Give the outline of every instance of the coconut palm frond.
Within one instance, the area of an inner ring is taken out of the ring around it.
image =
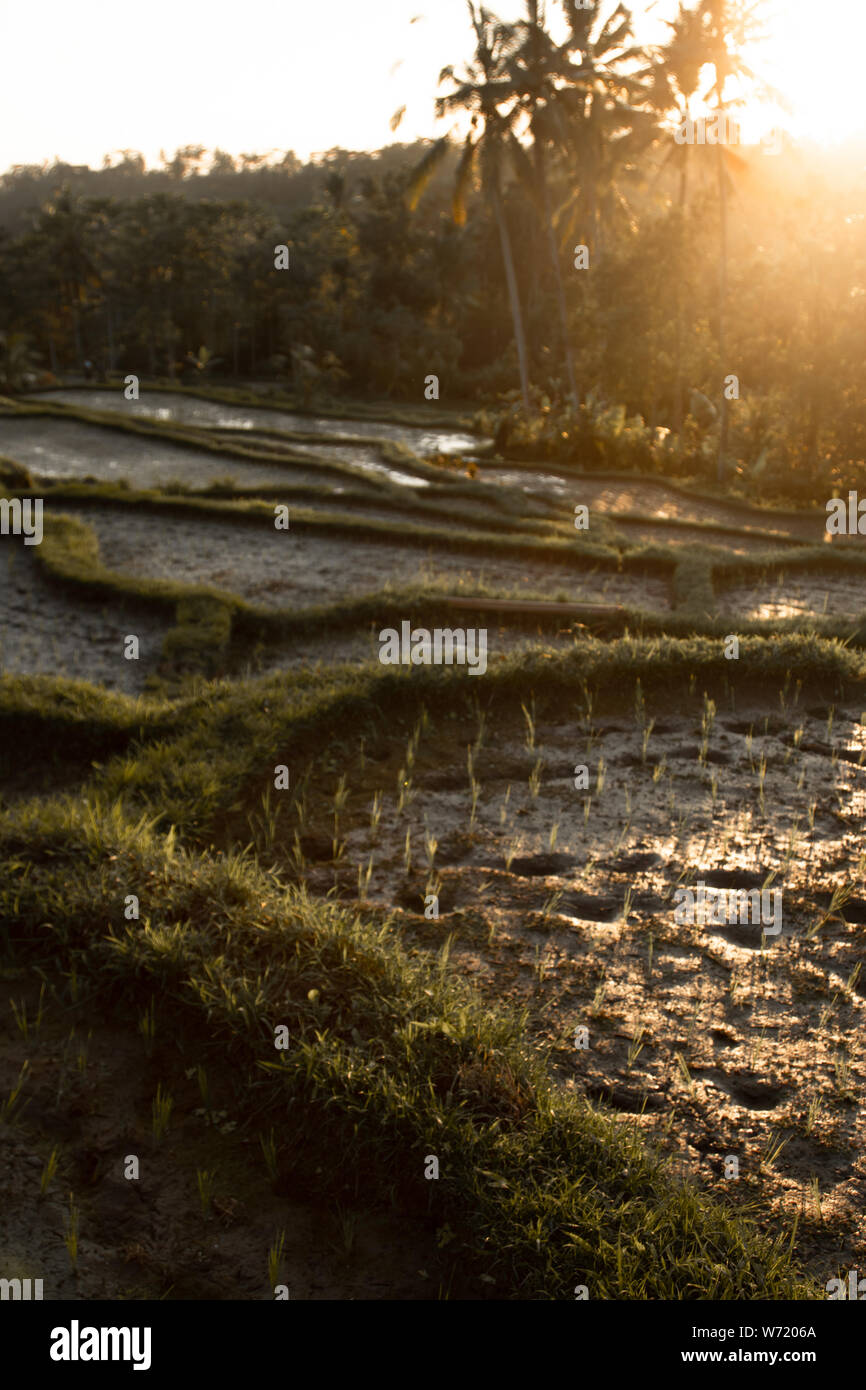
[[[411,211],[415,209],[421,196],[447,156],[450,148],[450,140],[443,136],[431,145],[410,175],[404,193],[406,204]]]
[[[452,198],[452,213],[454,222],[461,227],[466,221],[466,195],[471,184],[475,167],[477,147],[471,136],[467,136],[456,172]]]

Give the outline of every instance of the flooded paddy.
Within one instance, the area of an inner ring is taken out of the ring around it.
[[[39,393],[34,399],[51,400],[70,405],[185,424],[240,430],[275,430],[290,433],[316,433],[328,438],[349,435],[405,443],[414,452],[424,456],[435,452],[461,453],[475,449],[480,441],[475,436],[459,432],[428,429],[377,421],[319,417],[263,407],[229,405],[170,392],[143,390],[139,401],[125,401],[122,388],[115,390],[53,390]]]
[[[266,607],[321,604],[382,589],[386,585],[401,587],[448,579],[458,584],[484,583],[506,594],[534,593],[573,602],[582,601],[663,608],[669,606],[669,585],[662,579],[597,569],[480,555],[467,551],[436,550],[434,546],[401,544],[392,538],[372,539],[339,534],[332,536],[299,528],[279,532],[264,519],[260,526],[201,518],[190,519],[102,507],[78,507],[67,509],[95,529],[106,567],[128,575],[212,585]]]
[[[323,474],[317,469],[262,463],[217,455],[165,441],[136,436],[74,421],[45,418],[16,418],[0,417],[0,452],[12,457],[42,477],[64,479],[94,478],[101,482],[126,483],[133,489],[165,488],[178,483],[191,488],[205,488],[232,476],[239,487],[278,487],[320,484]]]
[[[14,537],[1,537],[0,542],[0,674],[42,674],[89,681],[128,694],[140,694],[149,675],[156,673],[160,664],[162,640],[172,625],[171,614],[159,615],[143,607],[119,609],[116,604],[82,601],[45,577],[31,549]],[[139,637],[139,660],[127,660],[124,656],[124,637],[131,633]]]
[[[752,621],[763,620],[774,621],[793,618],[853,618],[866,611],[866,573],[833,573],[792,570],[756,581],[727,585],[718,592],[719,609]]]
[[[866,1064],[857,1041],[866,1023],[866,987],[860,977],[866,933],[866,892],[857,865],[866,797],[866,731],[860,709],[788,705],[780,717],[780,691],[768,689],[765,703],[692,699],[683,693],[638,719],[608,712],[537,717],[530,749],[519,697],[480,726],[469,718],[433,723],[415,756],[408,807],[397,778],[406,750],[385,737],[347,772],[353,805],[343,871],[326,862],[327,797],[322,796],[322,823],[306,826],[304,880],[317,892],[339,883],[347,900],[356,894],[355,865],[372,865],[366,899],[385,916],[395,901],[410,937],[432,948],[451,936],[451,960],[488,997],[528,1011],[534,1034],[551,1048],[561,1083],[613,1106],[624,1122],[635,1123],[706,1188],[725,1191],[725,1158],[735,1154],[746,1186],[762,1183],[766,1216],[789,1220],[799,1211],[805,1252],[842,1248],[865,1255],[862,1154],[866,1133]],[[777,934],[744,917],[731,925],[675,919],[674,892],[681,884],[748,893],[762,888],[772,873],[780,915]],[[372,835],[365,813],[378,790],[382,798],[382,817]],[[438,893],[439,919],[424,921],[425,893]],[[471,743],[478,792],[474,800],[464,750]],[[576,1050],[573,1035],[578,1023],[589,1028],[586,1050]],[[575,789],[575,763],[588,767],[588,787]],[[765,1157],[775,1137],[786,1142],[769,1165]],[[423,845],[435,845],[433,865],[425,862]]]

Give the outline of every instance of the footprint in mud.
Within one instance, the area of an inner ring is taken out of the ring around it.
[[[657,853],[649,851],[645,852],[623,853],[597,861],[600,867],[616,873],[641,873],[658,866],[663,862],[663,857]]]
[[[729,1096],[735,1103],[747,1109],[764,1111],[774,1109],[785,1096],[787,1088],[781,1084],[759,1080],[746,1072],[726,1073],[718,1068],[692,1068],[692,1075],[706,1080]]]
[[[511,862],[510,873],[525,877],[540,877],[565,873],[577,866],[579,861],[573,856],[555,853],[542,853],[534,855],[514,857]]]

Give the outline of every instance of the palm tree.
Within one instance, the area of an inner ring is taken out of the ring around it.
[[[452,204],[453,219],[459,226],[466,222],[466,197],[477,168],[480,172],[482,190],[492,207],[499,234],[517,350],[523,407],[530,409],[528,356],[514,260],[502,196],[502,176],[507,154],[513,149],[514,124],[519,114],[514,87],[507,68],[518,42],[513,26],[506,25],[485,9],[477,9],[472,0],[466,0],[476,39],[475,55],[461,76],[456,76],[453,67],[444,68],[439,81],[452,80],[455,90],[435,100],[437,119],[449,113],[471,112],[470,130],[465,139],[456,172]],[[405,192],[410,209],[414,208],[428,183],[453,146],[447,136],[435,142],[414,171]],[[506,112],[500,109],[504,102],[510,103]]]
[[[727,113],[735,105],[743,105],[742,97],[736,103],[726,99],[725,88],[730,78],[752,83],[754,94],[777,99],[778,95],[758,80],[755,74],[743,60],[739,51],[748,43],[760,37],[762,32],[759,15],[764,0],[700,0],[699,12],[708,48],[708,61],[713,67],[714,79],[703,99],[713,99],[719,124],[727,123]],[[720,373],[724,376],[726,343],[728,243],[727,201],[730,182],[728,169],[741,163],[722,139],[716,144],[720,215],[719,308],[718,344]],[[729,424],[728,399],[723,388],[721,392],[720,431],[717,464],[717,481],[723,481],[726,473]]]
[[[671,31],[670,39],[654,56],[649,72],[652,82],[652,102],[661,115],[672,115],[679,129],[692,118],[690,106],[698,87],[702,69],[709,60],[708,44],[701,11],[681,4],[674,20],[666,22]],[[672,138],[659,172],[672,163],[678,175],[678,190],[675,214],[675,232],[680,266],[685,263],[685,225],[690,143]],[[682,275],[676,274],[675,281],[673,432],[679,439],[682,433],[684,384],[683,377],[684,296]]]
[[[598,0],[585,7],[561,0],[569,29],[566,40],[558,46],[546,30],[542,0],[527,0],[527,17],[516,26],[522,42],[511,68],[532,136],[537,206],[542,218],[556,286],[567,379],[572,400],[578,402],[559,251],[555,228],[569,213],[572,227],[587,194],[595,230],[594,243],[598,241],[599,190],[603,184],[624,207],[622,196],[615,188],[615,169],[622,163],[624,153],[633,154],[635,142],[645,143],[653,132],[654,118],[634,103],[644,103],[648,95],[632,65],[639,51],[631,45],[631,14],[621,3],[605,14],[605,5]],[[548,175],[548,153],[554,153],[569,166],[575,166],[579,187],[578,195],[571,195],[555,217],[552,211]],[[515,158],[522,149],[512,135]]]

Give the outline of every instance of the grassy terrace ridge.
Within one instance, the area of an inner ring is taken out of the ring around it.
[[[450,617],[443,600],[450,592],[465,597],[544,599],[549,597],[530,588],[512,592],[486,583],[444,579],[424,586],[392,587],[327,604],[285,609],[260,607],[226,591],[209,586],[127,576],[103,567],[94,530],[75,516],[48,517],[42,546],[34,548],[35,560],[54,581],[85,596],[177,610],[178,626],[168,636],[166,658],[184,668],[215,675],[231,641],[240,646],[263,638],[344,629],[363,623],[391,623],[411,613],[416,621]],[[857,552],[822,546],[804,546],[795,553],[773,549],[746,559],[705,547],[680,549],[648,544],[621,549],[581,536],[508,537],[424,526],[410,527],[349,516],[295,512],[291,522],[298,529],[451,549],[471,546],[480,554],[569,564],[578,572],[589,570],[667,575],[672,581],[673,609],[668,613],[624,607],[605,627],[614,633],[629,628],[651,634],[723,636],[732,631],[732,615],[719,613],[714,583],[741,576],[765,577],[777,570],[843,574],[866,572],[866,557]],[[261,501],[240,503],[101,489],[98,500],[170,514],[233,519],[248,525],[272,520],[272,506]],[[736,621],[733,629],[740,635],[811,632],[860,645],[866,644],[866,614],[846,619],[832,616]],[[561,624],[564,616],[555,611],[532,617],[533,624]],[[89,497],[86,489],[67,488],[68,499]],[[511,617],[508,625],[526,626],[524,619]]]
[[[231,829],[240,809],[254,805],[275,761],[299,765],[347,749],[367,732],[401,740],[419,710],[435,707],[437,720],[535,694],[538,711],[577,712],[589,691],[609,709],[629,706],[638,678],[650,707],[687,688],[719,692],[731,676],[719,641],[625,638],[609,643],[587,640],[568,653],[517,658],[470,680],[432,670],[309,673],[206,685],[177,701],[134,700],[53,678],[0,678],[0,732],[13,764],[33,739],[45,758],[78,756],[83,796],[43,795],[0,809],[0,931],[8,960],[75,978],[83,995],[128,1018],[157,998],[157,1020],[171,1015],[179,1065],[213,1064],[233,1081],[237,1118],[276,1128],[280,1177],[300,1194],[309,1186],[337,1198],[349,1182],[358,1201],[375,1209],[390,1203],[453,1233],[448,1249],[459,1280],[493,1279],[476,1287],[481,1296],[571,1300],[577,1283],[587,1283],[595,1299],[812,1299],[824,1294],[793,1262],[794,1230],[769,1238],[742,1212],[677,1181],[631,1125],[623,1126],[551,1081],[547,1058],[529,1043],[523,1018],[489,1008],[449,969],[447,942],[437,958],[411,950],[396,929],[329,900],[315,900],[254,863]],[[840,643],[807,637],[743,638],[743,669],[764,694],[797,678],[807,690],[863,698],[866,660]],[[140,923],[123,921],[124,894],[135,884],[147,884]],[[441,1176],[434,1195],[420,1177],[426,1153],[439,1156]],[[292,1045],[278,1062],[272,1045],[274,1025],[287,1023]]]
[[[304,761],[328,750],[338,759],[343,743],[368,733],[411,724],[421,710],[434,703],[442,714],[474,706],[475,701],[535,695],[540,716],[547,706],[564,714],[583,709],[587,692],[612,710],[629,708],[636,679],[648,697],[663,701],[697,684],[711,694],[729,689],[732,671],[721,639],[709,637],[641,636],[627,634],[609,642],[582,636],[564,653],[544,649],[512,656],[472,678],[434,667],[402,668],[333,666],[317,671],[283,672],[250,680],[198,682],[193,690],[174,698],[133,698],[101,691],[87,683],[43,676],[0,676],[0,722],[8,768],[28,753],[20,734],[32,735],[37,728],[46,751],[97,746],[103,729],[124,744],[136,743],[136,751],[97,770],[92,791],[126,799],[185,834],[213,838],[224,815],[248,786],[261,786],[261,769],[292,754]],[[756,693],[799,680],[805,690],[822,688],[825,695],[862,700],[866,690],[866,656],[839,640],[808,634],[750,635],[741,639],[741,662]]]

